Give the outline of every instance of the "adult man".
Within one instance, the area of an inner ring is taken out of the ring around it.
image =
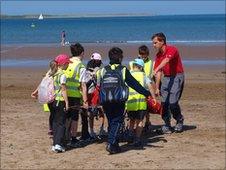
[[[183,130],[183,123],[184,119],[179,105],[179,100],[181,96],[183,90],[184,80],[184,72],[182,62],[178,51],[176,47],[167,45],[166,42],[166,38],[164,34],[162,33],[156,33],[151,37],[153,44],[154,48],[158,51],[156,56],[154,68],[154,75],[156,75],[156,92],[159,96],[159,83],[160,85],[161,74],[163,74],[163,76],[161,82],[161,91],[163,111],[162,114],[162,119],[164,120],[165,124],[162,128],[162,132],[165,133],[171,133],[170,112],[172,113],[174,119],[177,121],[175,126],[174,129],[175,132],[182,132]]]
[[[119,86],[125,85],[126,82],[128,86],[129,86],[134,89],[139,93],[145,95],[143,96],[147,97],[151,95],[149,91],[148,91],[140,85],[130,73],[128,69],[124,66],[121,65],[121,64],[123,57],[123,51],[119,48],[117,47],[113,47],[108,53],[110,61],[109,65],[100,70],[97,74],[97,84],[100,85],[100,98],[102,93],[104,97],[110,97],[108,98],[114,99],[116,98],[115,93],[111,93],[105,94],[107,93],[103,93],[102,87],[108,87],[112,84],[116,84],[120,81],[115,81],[116,77],[111,77],[111,75],[117,71],[118,75],[122,75],[121,76],[120,82],[123,82]],[[118,133],[120,128],[121,127],[124,120],[125,101],[121,101],[121,100],[118,101],[114,100],[113,102],[103,103],[103,108],[108,120],[108,143],[106,149],[110,154],[112,154],[120,152]],[[120,90],[118,92],[117,94],[124,94],[120,92],[119,93]],[[110,83],[108,84],[106,83],[108,82]],[[109,77],[106,76],[109,75]]]
[[[85,71],[86,71],[85,67],[82,62],[82,60],[84,56],[84,49],[82,45],[78,43],[75,44],[70,46],[70,48],[72,56],[70,59],[73,63],[69,65],[66,71],[65,71],[67,78],[67,85],[66,83],[69,103],[69,107],[79,105],[83,102],[83,108],[88,108],[87,95],[87,91],[85,79]],[[79,113],[79,109],[75,109],[71,108],[72,109],[69,109],[68,113],[72,120],[71,123],[71,141],[68,146],[74,147],[78,146],[76,145],[78,141],[76,137],[77,133],[78,123]],[[89,138],[88,127],[88,122],[86,117],[82,114],[82,121],[83,119],[82,128],[82,138]],[[86,118],[86,122],[85,123],[85,118]]]

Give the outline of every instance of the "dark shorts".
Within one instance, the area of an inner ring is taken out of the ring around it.
[[[67,114],[67,118],[70,118],[75,121],[78,121],[79,117],[79,108],[70,108],[72,106],[80,106],[81,104],[81,100],[80,98],[68,97],[69,104],[69,110]]]
[[[128,114],[129,119],[133,120],[137,119],[135,120],[143,120],[145,115],[147,114],[147,111],[145,110],[141,110],[137,111],[129,111]]]

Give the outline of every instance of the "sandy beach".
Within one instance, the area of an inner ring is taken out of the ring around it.
[[[150,133],[144,137],[145,145],[143,150],[136,150],[126,145],[126,143],[119,143],[122,147],[122,153],[114,155],[109,155],[105,150],[105,142],[101,143],[94,143],[82,148],[77,148],[61,154],[56,154],[51,151],[51,140],[47,134],[48,126],[48,118],[49,114],[42,111],[42,106],[35,100],[31,99],[30,94],[36,87],[49,67],[1,67],[1,169],[225,169],[225,63],[218,65],[185,65],[185,73],[186,79],[184,91],[180,102],[185,119],[184,132],[179,134],[173,133],[169,135],[162,135],[155,132]],[[14,45],[14,46],[1,46],[1,62],[8,59],[30,59],[34,60],[43,59],[51,59],[60,53],[65,53],[70,55],[70,51],[69,47],[47,46],[42,45],[38,46]],[[225,45],[177,45],[183,60],[207,60],[214,61],[216,60],[225,61]],[[94,52],[100,52],[105,60],[108,60],[107,55],[108,50],[113,46],[118,46],[123,49],[125,58],[123,59],[129,60],[137,55],[137,49],[140,44],[84,44],[86,60]],[[151,120],[153,125],[161,125],[164,123],[158,115],[151,115]],[[154,51],[151,49],[151,57],[154,58]]]

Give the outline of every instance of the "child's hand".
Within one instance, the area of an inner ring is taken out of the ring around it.
[[[37,99],[38,95],[38,93],[39,92],[35,91],[31,93],[31,97],[35,99]]]

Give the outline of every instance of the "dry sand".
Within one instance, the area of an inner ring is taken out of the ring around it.
[[[47,69],[38,67],[30,68],[9,68],[5,67],[1,68],[1,169],[79,169],[83,168],[88,169],[189,169],[225,169],[225,70],[224,65],[203,67],[195,66],[185,67],[186,77],[186,83],[183,95],[180,102],[185,119],[185,131],[179,134],[161,135],[154,133],[148,134],[145,139],[146,144],[144,150],[136,150],[126,145],[126,143],[121,143],[123,149],[122,153],[114,155],[108,155],[105,149],[105,143],[95,143],[82,148],[74,149],[61,154],[51,153],[51,141],[47,135],[49,114],[42,111],[41,105],[36,101],[30,98],[30,94],[34,89]],[[16,47],[1,47],[1,54],[2,60],[8,58],[19,58],[23,57],[40,58],[55,56],[63,51],[69,53],[68,48],[46,47],[22,47],[20,48]],[[199,59],[219,59],[224,59],[225,55],[225,50],[223,46],[210,47],[202,46],[180,46],[181,54],[190,58],[194,58],[200,55]],[[86,45],[87,50],[87,54],[92,52],[93,48],[106,54],[109,47],[98,45]],[[137,48],[136,46],[122,45],[126,55],[133,54]],[[152,124],[157,125],[164,124],[158,115],[151,115]]]

